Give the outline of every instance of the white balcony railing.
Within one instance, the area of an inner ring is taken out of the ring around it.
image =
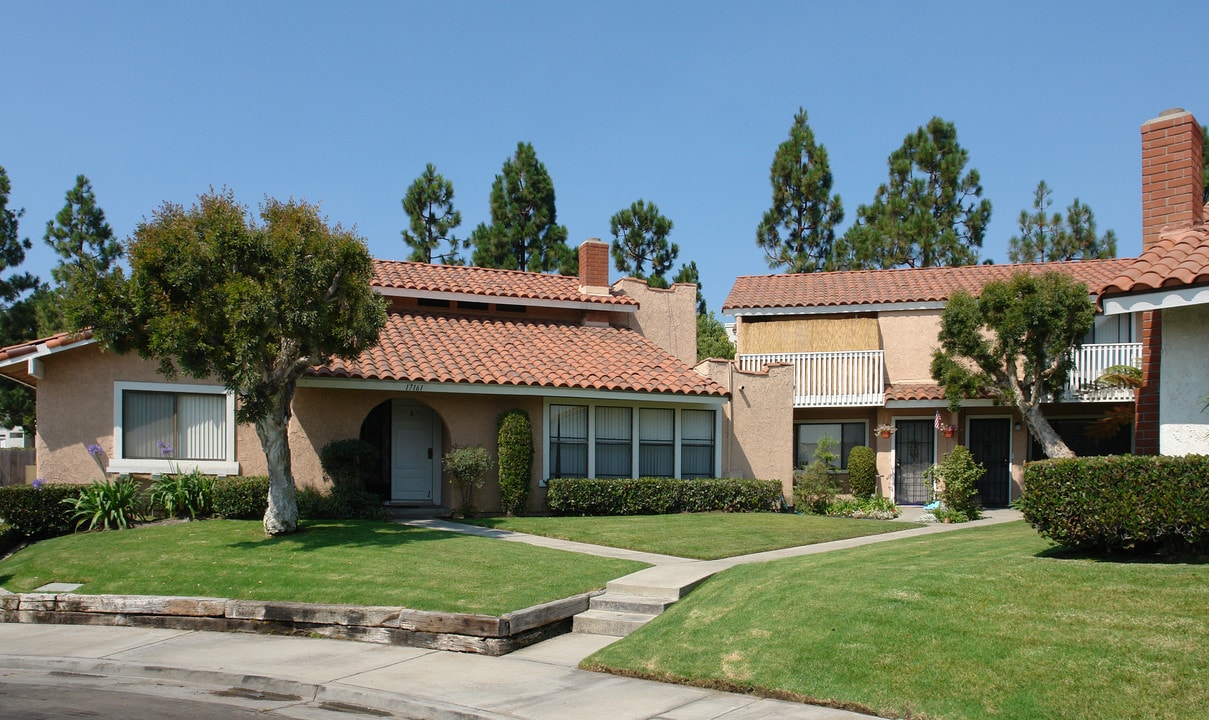
[[[748,371],[761,371],[766,364],[786,363],[794,365],[794,407],[884,406],[884,358],[882,350],[800,353],[779,353],[738,355],[739,368]]]
[[[1069,377],[1062,400],[1069,402],[1117,402],[1134,400],[1134,389],[1114,387],[1096,381],[1108,367],[1120,365],[1131,365],[1140,368],[1142,349],[1141,343],[1106,343],[1102,344],[1087,344],[1075,351],[1075,365]]]

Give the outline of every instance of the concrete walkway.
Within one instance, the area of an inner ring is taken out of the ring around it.
[[[760,717],[793,720],[837,720],[867,717],[841,710],[577,670],[579,661],[618,638],[584,633],[570,633],[501,657],[332,640],[163,629],[0,623],[0,705],[3,709],[4,684],[25,682],[118,683],[123,690],[173,698],[201,698],[309,720],[386,712],[401,717],[449,720],[558,720],[572,716],[577,720],[753,720]],[[614,582],[666,587],[679,595],[709,575],[741,563],[765,561],[1015,520],[1019,513],[996,510],[975,524],[913,526],[898,532],[706,562],[639,553],[435,521],[416,522],[423,525],[580,552],[644,560],[654,566]]]

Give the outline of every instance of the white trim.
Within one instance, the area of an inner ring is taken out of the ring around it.
[[[738,317],[755,317],[768,316],[864,313],[943,309],[947,303],[941,301],[920,301],[916,302],[856,304],[821,306],[775,307],[759,308],[737,308],[728,311],[724,310],[723,314]]]
[[[30,360],[43,357],[87,345],[96,343],[95,339],[89,338],[64,345],[57,346],[53,348],[48,347],[45,342],[37,343],[33,352],[20,354],[0,361],[0,367],[7,367],[26,362]]]
[[[531,307],[553,308],[583,310],[603,310],[612,312],[637,313],[638,305],[628,304],[513,297],[469,293],[424,291],[412,289],[374,286],[376,290],[383,296],[393,297],[442,300],[457,302],[462,301]]]
[[[298,382],[298,387],[337,389],[384,390],[397,392],[535,396],[568,399],[591,400],[604,400],[624,402],[701,405],[721,407],[728,402],[727,397],[615,390],[617,391],[535,386],[499,385],[435,382],[416,382],[396,380],[375,380],[351,378],[325,378],[303,377]]]
[[[167,473],[199,471],[207,474],[224,475],[238,475],[241,469],[236,459],[235,436],[235,394],[222,386],[181,383],[114,381],[113,410],[113,454],[106,468],[109,473]],[[123,408],[122,393],[127,390],[170,393],[221,394],[226,396],[225,438],[226,458],[220,461],[210,460],[147,459],[123,457]]]
[[[1112,315],[1184,307],[1194,305],[1209,304],[1209,286],[1198,286],[1164,289],[1130,295],[1115,295],[1101,299],[1104,315]]]

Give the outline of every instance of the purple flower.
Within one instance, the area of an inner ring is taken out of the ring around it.
[[[173,448],[171,444],[163,441],[157,441],[157,449],[161,456],[166,457],[170,457],[173,453]]]
[[[33,481],[32,485],[35,490],[42,490],[46,482],[44,478],[37,478]]]
[[[104,452],[102,447],[98,444],[93,443],[87,446],[87,452],[95,458],[99,458]]]

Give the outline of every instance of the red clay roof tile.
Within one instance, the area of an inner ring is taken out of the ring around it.
[[[1169,288],[1205,284],[1209,283],[1209,226],[1203,224],[1195,227],[1164,231],[1157,242],[1114,277],[1103,290],[1101,294],[1110,294],[1153,291]]]
[[[1066,272],[1087,285],[1090,293],[1097,293],[1113,278],[1131,263],[1133,259],[1112,259],[1043,263],[895,269],[891,270],[845,271],[799,274],[742,276],[737,279],[723,307],[723,311],[764,308],[820,307],[945,301],[958,289],[977,294],[987,282],[1006,279],[1022,270],[1032,273],[1055,271]]]
[[[547,300],[617,305],[638,305],[633,298],[619,294],[593,295],[580,292],[580,282],[577,277],[466,266],[452,266],[402,261],[374,260],[374,287],[414,291],[465,294],[502,298]]]
[[[726,391],[634,331],[615,328],[467,316],[391,313],[377,345],[351,361],[335,360],[327,366],[311,370],[312,375],[320,377],[379,379],[418,382],[448,382],[496,385],[658,392],[686,395],[726,396]]]
[[[944,389],[938,385],[922,383],[917,384],[899,383],[900,384],[887,385],[885,389],[885,401],[940,400],[945,400]]]

